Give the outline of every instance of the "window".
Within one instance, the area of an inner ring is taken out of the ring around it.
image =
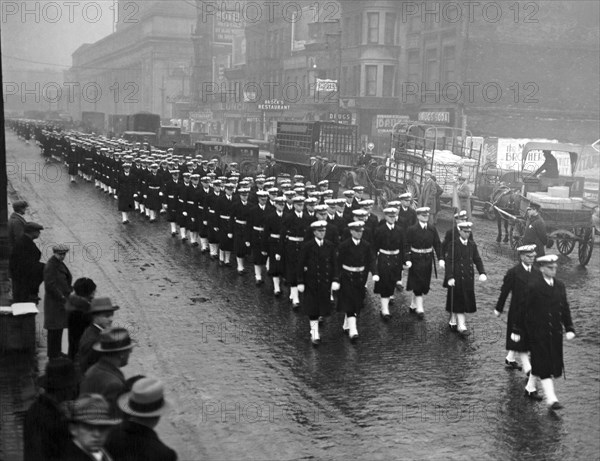
[[[365,65],[365,76],[366,74],[365,83],[365,96],[377,96],[377,65]]]
[[[385,13],[385,22],[384,45],[395,45],[395,33],[396,13]]]
[[[383,90],[382,97],[393,97],[394,76],[395,70],[395,66],[383,65],[383,81],[382,92]]]
[[[346,67],[342,67],[342,76],[340,84],[341,88],[344,92],[344,94],[348,94],[349,83],[348,76],[348,68]]]
[[[455,81],[455,46],[445,46],[443,49],[443,75],[442,75],[444,83],[453,82]]]
[[[439,82],[439,65],[437,55],[437,49],[428,49],[426,52],[425,75],[425,81],[427,85],[427,90],[433,89],[436,82]]]
[[[360,76],[361,70],[360,65],[355,65],[354,68],[352,82],[352,95],[359,95],[361,90],[360,83]]]
[[[350,45],[349,38],[350,37],[349,33],[351,29],[351,18],[348,17],[344,18],[342,33],[342,46],[346,47]]]
[[[416,50],[408,52],[408,62],[407,83],[417,83],[417,84],[421,81],[420,74],[420,52]]]
[[[367,39],[368,44],[379,44],[379,13],[367,13],[368,30]]]

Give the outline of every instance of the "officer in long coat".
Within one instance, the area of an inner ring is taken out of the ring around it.
[[[390,207],[383,210],[385,217],[385,224],[377,228],[373,240],[373,245],[377,258],[378,272],[380,275],[380,280],[374,284],[374,293],[381,295],[381,307],[380,314],[384,321],[390,320],[391,316],[389,310],[390,298],[394,293],[397,286],[401,287],[402,271],[407,262],[406,268],[410,268],[411,262],[406,260],[404,237],[403,232],[396,222],[398,210],[397,208]]]
[[[522,245],[535,244],[536,246],[536,253],[538,257],[545,255],[545,248],[548,243],[547,232],[545,223],[540,214],[541,205],[531,202],[527,209],[527,213],[528,219],[526,225],[526,229],[522,241]]]
[[[265,245],[264,249],[268,254],[268,275],[272,277],[274,294],[276,298],[281,295],[281,278],[284,274],[284,266],[283,262],[284,248],[283,242],[281,237],[284,229],[284,221],[286,217],[284,212],[285,202],[285,197],[276,197],[274,200],[275,208],[271,213],[267,215],[265,226]]]
[[[284,219],[281,237],[281,241],[284,247],[284,257],[285,277],[287,282],[290,286],[290,298],[293,308],[298,308],[300,304],[298,288],[298,267],[297,263],[303,243],[306,237],[306,232],[309,227],[309,223],[306,215],[303,209],[305,199],[300,196],[295,196],[293,200],[294,211],[288,214]]]
[[[466,314],[476,312],[476,303],[474,287],[474,264],[480,274],[478,280],[483,282],[487,280],[483,263],[476,244],[468,238],[472,228],[472,222],[462,222],[458,224],[460,236],[449,245],[446,262],[446,271],[443,286],[448,289],[446,304],[446,311],[450,313],[449,325],[454,331],[454,325],[458,325],[456,331],[463,336],[468,336],[469,332],[466,326]]]
[[[179,170],[173,168],[170,172],[171,176],[165,184],[165,191],[167,210],[167,220],[170,224],[171,236],[175,237],[177,234],[177,214],[179,195],[179,188],[181,183],[179,179]]]
[[[44,285],[45,289],[44,306],[44,328],[48,331],[47,335],[47,350],[48,358],[53,358],[61,356],[61,348],[63,329],[67,327],[67,313],[65,309],[65,305],[69,295],[72,291],[72,276],[64,261],[66,254],[69,250],[69,247],[63,244],[58,244],[53,247],[53,256],[49,258],[44,269]]]
[[[441,245],[437,229],[432,225],[428,223],[430,212],[430,207],[421,207],[416,210],[418,222],[414,225],[409,227],[406,234],[406,241],[408,249],[408,260],[412,262],[408,273],[407,288],[408,291],[413,291],[413,295],[409,312],[417,315],[420,319],[424,318],[423,296],[429,294],[432,273],[432,269],[435,264],[434,253],[436,254],[439,260],[439,268],[445,268],[444,256],[441,253]]]
[[[146,210],[149,210],[150,218],[150,222],[155,222],[157,219],[158,213],[162,207],[162,195],[165,195],[162,191],[163,182],[161,175],[158,174],[159,165],[155,163],[150,165],[150,172],[147,176],[147,194],[145,198],[145,204]]]
[[[371,244],[363,239],[364,222],[356,221],[348,224],[351,232],[351,238],[345,240],[338,246],[338,262],[340,278],[340,289],[338,303],[338,310],[345,313],[343,330],[348,332],[351,342],[358,338],[357,323],[357,317],[363,307],[366,293],[366,284],[369,272],[373,273],[373,282],[379,282],[379,276],[375,256]]]
[[[272,212],[267,205],[268,193],[262,189],[256,192],[256,199],[258,203],[251,209],[248,221],[248,230],[250,234],[250,238],[252,258],[254,264],[255,278],[255,283],[258,287],[264,283],[263,276],[263,268],[266,264],[268,254],[266,249],[267,237],[265,229],[268,213]]]
[[[237,272],[241,276],[248,272],[244,266],[246,256],[250,253],[251,233],[248,225],[250,218],[252,207],[248,200],[250,191],[249,187],[242,187],[238,189],[239,197],[235,202],[231,218],[233,222],[234,233],[234,249],[236,258]]]
[[[218,217],[219,261],[221,265],[231,267],[231,253],[234,249],[233,233],[234,229],[233,222],[231,218],[234,210],[235,205],[233,195],[235,188],[233,183],[228,182],[224,186],[225,194],[221,195],[217,202],[216,211]]]
[[[548,255],[535,259],[540,266],[541,277],[532,277],[529,282],[526,301],[527,309],[522,312],[522,319],[520,327],[525,329],[531,352],[531,375],[540,379],[548,407],[552,410],[564,408],[559,402],[555,392],[553,379],[561,376],[564,370],[563,345],[563,327],[566,332],[566,336],[568,340],[575,338],[575,333],[564,283],[555,278],[558,265],[558,255]],[[514,335],[513,340],[520,342],[520,335]],[[526,388],[526,392],[533,392],[536,388]],[[530,379],[528,386],[532,384]]]
[[[118,209],[122,214],[122,224],[129,224],[129,212],[134,211],[134,195],[136,191],[136,178],[131,172],[131,163],[123,163],[123,170],[118,177]]]
[[[34,242],[39,236],[43,226],[34,222],[27,222],[24,228],[24,234],[17,238],[13,247],[9,260],[9,268],[12,276],[13,288],[13,302],[33,302],[37,303],[39,286],[43,280],[44,263],[40,262],[41,252]]]
[[[339,290],[339,268],[337,262],[337,254],[335,245],[324,238],[327,227],[327,222],[323,220],[313,221],[310,226],[315,236],[303,245],[298,262],[298,289],[300,293],[304,293],[303,305],[306,313],[309,317],[311,341],[313,345],[318,345],[320,341],[319,328],[319,317],[329,316],[331,312],[331,292]]]
[[[504,277],[499,298],[493,313],[498,317],[502,314],[506,300],[511,293],[511,298],[507,321],[506,342],[506,349],[508,353],[505,362],[507,367],[513,369],[521,369],[516,360],[517,354],[521,361],[523,370],[527,375],[531,369],[528,351],[529,346],[525,331],[518,326],[524,311],[527,307],[526,302],[528,285],[531,278],[539,274],[532,264],[535,259],[535,245],[524,245],[517,248],[519,254],[520,262],[508,270]],[[521,340],[517,342],[513,341],[511,337],[514,333],[520,335]]]

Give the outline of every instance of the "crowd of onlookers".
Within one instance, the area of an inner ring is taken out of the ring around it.
[[[45,263],[41,262],[42,253],[34,242],[44,229],[41,224],[26,221],[27,201],[14,201],[8,226],[9,248],[9,270],[12,281],[12,303],[39,303],[39,286],[44,283],[44,327],[47,331],[47,350],[48,360],[44,375],[39,378],[40,393],[26,414],[24,425],[24,461],[124,460],[165,461],[178,459],[176,453],[160,441],[154,429],[170,406],[164,395],[164,387],[160,380],[139,375],[126,379],[121,369],[127,365],[134,345],[126,328],[112,327],[114,312],[120,308],[107,297],[96,297],[97,286],[91,278],[83,277],[74,280],[64,261],[70,247],[60,244],[52,246],[52,255]],[[65,327],[68,332],[68,354],[62,353],[62,340]]]

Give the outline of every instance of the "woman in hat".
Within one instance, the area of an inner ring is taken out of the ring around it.
[[[125,418],[122,423],[114,428],[109,435],[105,446],[107,450],[113,457],[114,461],[174,461],[178,458],[176,452],[163,443],[154,430],[161,418],[171,407],[171,403],[164,397],[164,386],[160,380],[144,377],[134,383],[130,392],[123,395],[118,399],[118,405]]]
[[[47,352],[49,359],[61,356],[61,348],[63,329],[67,327],[67,313],[65,309],[65,305],[69,295],[72,291],[72,276],[64,261],[69,247],[63,244],[58,244],[53,246],[53,256],[49,258],[44,269],[44,285],[45,289],[44,306],[44,328],[48,331],[47,336]]]
[[[85,330],[89,325],[91,320],[88,315],[90,308],[90,304],[95,294],[97,286],[91,279],[84,277],[76,280],[73,286],[74,293],[69,295],[65,308],[68,314],[68,320],[67,318],[69,344],[68,355],[71,360],[74,360],[79,346],[79,341]]]
[[[530,394],[535,393],[536,389],[536,379],[540,378],[548,409],[557,410],[564,407],[559,402],[554,389],[554,378],[560,377],[564,370],[563,345],[563,331],[566,330],[566,338],[570,340],[576,337],[564,283],[555,278],[558,265],[558,255],[548,255],[535,259],[540,266],[541,277],[532,277],[529,281],[526,301],[527,309],[523,311],[519,325],[520,329],[525,330],[531,353],[531,374],[525,390]],[[512,340],[519,343],[522,339],[518,333],[511,334]]]
[[[479,273],[479,281],[484,282],[488,279],[475,241],[469,240],[469,236],[473,224],[469,222],[462,222],[458,224],[459,238],[452,241],[449,246],[446,258],[444,285],[448,290],[446,304],[446,311],[450,313],[449,327],[463,336],[469,336],[469,332],[466,325],[466,314],[476,312],[476,303],[474,287],[474,264]]]

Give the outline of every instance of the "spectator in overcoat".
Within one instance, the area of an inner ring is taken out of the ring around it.
[[[13,302],[33,302],[37,304],[39,300],[38,293],[39,287],[43,280],[44,264],[40,260],[41,256],[41,252],[34,242],[40,235],[43,226],[34,222],[25,223],[24,229],[24,233],[15,240],[9,260],[9,270],[12,275],[13,289]]]
[[[44,270],[44,285],[45,289],[44,306],[44,328],[48,331],[47,336],[47,353],[49,358],[59,357],[61,354],[61,348],[63,329],[67,327],[67,313],[65,307],[69,294],[72,292],[72,276],[64,261],[69,247],[63,244],[58,244],[53,246],[53,255],[46,264]]]

